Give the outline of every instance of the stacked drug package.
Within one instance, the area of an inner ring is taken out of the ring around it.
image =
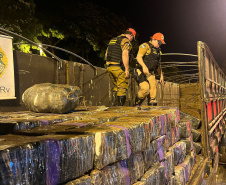
[[[47,135],[33,137],[29,136],[6,135],[1,137],[0,144],[1,142],[0,155],[0,184],[40,184],[51,184],[55,185],[63,183],[81,176],[93,168],[94,140],[93,136],[89,135]]]
[[[54,124],[46,125],[26,130],[27,129],[20,130],[14,135],[5,135],[0,137],[1,150],[0,161],[0,184],[51,184],[102,185],[115,184],[128,185],[137,184],[135,185],[164,184],[170,185],[177,184],[185,184],[188,180],[195,162],[196,155],[195,150],[192,144],[191,123],[187,121],[180,120],[180,113],[177,108],[157,107],[144,107],[138,110],[134,107],[115,107],[107,109],[104,108],[81,111],[84,113],[75,112],[69,115],[80,116],[79,119],[69,119]]]

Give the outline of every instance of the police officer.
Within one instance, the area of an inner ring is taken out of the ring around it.
[[[160,48],[161,44],[165,44],[164,39],[164,37],[162,33],[155,33],[151,38],[149,42],[141,44],[139,47],[138,53],[136,58],[139,66],[136,70],[137,74],[138,75],[137,80],[139,87],[138,95],[137,95],[135,104],[139,106],[140,106],[146,97],[148,97],[148,105],[152,105],[155,106],[157,105],[156,96],[156,84],[155,75],[157,71],[160,76],[160,83],[161,85],[164,81],[163,75],[160,63],[161,52]]]
[[[111,80],[112,81],[114,86],[113,89],[113,105],[116,105],[116,101],[119,106],[123,106],[125,104],[126,98],[126,93],[128,88],[129,68],[129,54],[132,48],[131,42],[134,38],[135,40],[136,32],[133,28],[128,28],[125,32],[125,33],[120,35],[117,37],[111,39],[108,45],[105,55],[107,69]]]

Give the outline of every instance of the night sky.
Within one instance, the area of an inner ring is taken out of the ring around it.
[[[130,1],[126,0],[122,1],[105,1],[97,0],[91,2],[107,8],[118,15],[126,17],[128,21],[137,32],[139,35],[138,39],[140,44],[149,40],[150,36],[157,32],[161,32],[164,33],[166,45],[162,46],[162,53],[182,53],[197,54],[197,41],[202,41],[206,43],[210,49],[216,61],[221,67],[226,66],[226,52],[225,48],[226,44],[226,0],[150,0]],[[189,57],[187,61],[190,61]]]

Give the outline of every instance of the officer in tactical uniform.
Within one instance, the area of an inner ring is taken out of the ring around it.
[[[164,81],[163,75],[160,63],[161,56],[161,52],[160,48],[161,44],[165,44],[164,39],[164,37],[162,33],[155,33],[151,38],[149,42],[141,44],[139,47],[139,50],[136,58],[138,63],[138,67],[136,68],[137,78],[137,82],[139,86],[139,90],[135,102],[136,105],[140,106],[146,97],[148,98],[148,105],[156,106],[157,105],[156,96],[156,84],[155,75],[157,71],[160,76],[160,83],[161,85]]]
[[[114,86],[113,89],[113,105],[116,105],[116,100],[118,105],[118,106],[122,106],[125,104],[126,98],[126,93],[128,88],[129,68],[129,54],[132,48],[131,42],[134,38],[135,40],[136,32],[133,28],[128,28],[125,32],[125,33],[117,37],[111,39],[108,45],[105,55],[107,69],[111,80],[112,81]]]

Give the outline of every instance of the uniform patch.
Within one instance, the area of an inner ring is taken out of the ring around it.
[[[144,44],[139,47],[144,48],[146,47],[146,46]]]

